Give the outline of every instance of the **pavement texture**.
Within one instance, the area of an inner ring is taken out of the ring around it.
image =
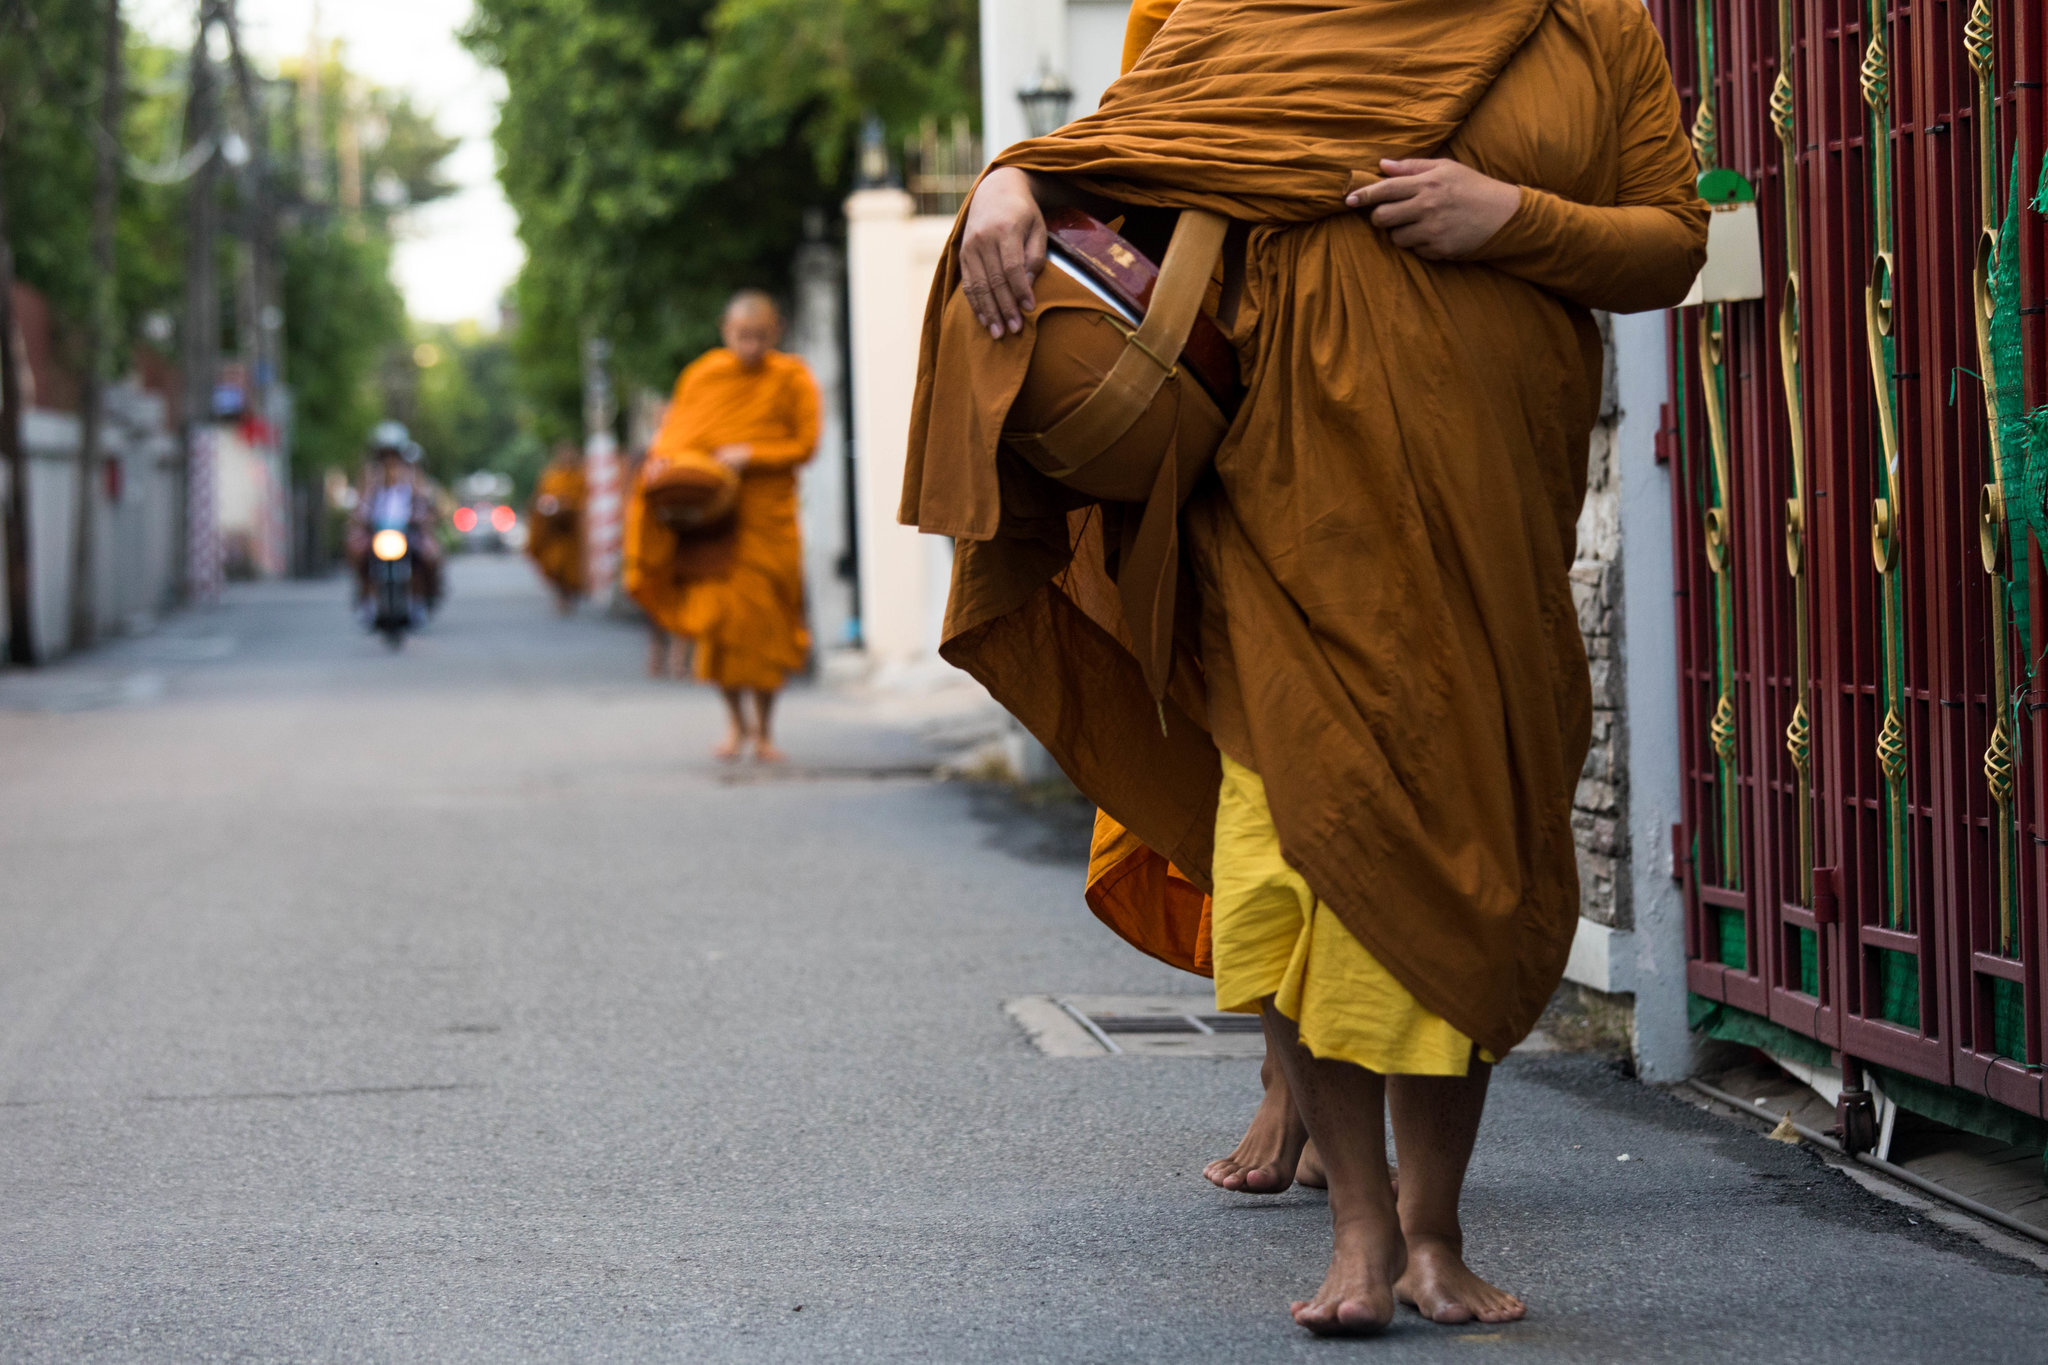
[[[1596,1057],[1520,1056],[1501,1067],[1466,1204],[1475,1266],[1528,1298],[1530,1319],[1508,1328],[1439,1329],[1407,1313],[1376,1342],[1320,1343],[1291,1326],[1284,1305],[1315,1287],[1327,1256],[1327,1206],[1313,1191],[1264,1200],[1212,1190],[1198,1169],[1233,1144],[1257,1090],[1255,1061],[1041,1057],[999,1007],[1021,994],[1195,992],[1201,985],[1122,948],[1081,907],[1077,831],[986,791],[921,775],[933,759],[906,708],[813,688],[788,698],[785,774],[724,773],[707,759],[719,706],[705,690],[642,680],[638,629],[591,615],[555,620],[522,564],[461,560],[444,617],[397,656],[351,629],[337,584],[256,586],[70,666],[0,678],[0,1351],[4,1361],[1467,1361],[2042,1361],[2048,1297],[2039,1273],[1872,1195],[1817,1159],[1625,1078]]]

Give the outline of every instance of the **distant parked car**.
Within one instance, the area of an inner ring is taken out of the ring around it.
[[[522,548],[525,538],[520,516],[509,500],[514,489],[510,476],[491,471],[479,471],[457,480],[454,489],[457,505],[452,514],[453,527],[460,539],[462,548],[468,551],[498,553]]]

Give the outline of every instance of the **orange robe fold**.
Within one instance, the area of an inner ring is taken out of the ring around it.
[[[1175,966],[1200,975],[1213,975],[1209,932],[1213,907],[1209,896],[1163,856],[1151,849],[1105,811],[1097,810],[1084,900],[1100,920],[1132,945]],[[1120,73],[1129,73],[1181,0],[1135,0],[1128,15]]]
[[[806,626],[796,472],[815,453],[820,427],[820,399],[808,367],[796,356],[771,351],[757,370],[745,371],[731,351],[719,347],[686,367],[648,456],[650,462],[685,455],[708,456],[726,444],[750,447],[735,515],[733,556],[729,567],[715,577],[691,577],[675,567],[676,537],[648,512],[636,481],[625,515],[622,575],[625,588],[661,628],[695,641],[694,664],[698,677],[724,689],[776,690],[809,659],[810,637]]]
[[[1134,0],[1128,16],[1120,73],[1127,73],[1137,62],[1150,42],[1181,0]]]
[[[582,534],[582,519],[587,490],[585,475],[580,461],[554,461],[544,468],[538,479],[528,519],[529,531],[528,553],[549,583],[563,593],[582,594],[585,582],[585,551]],[[541,510],[551,500],[555,509],[552,514]]]
[[[1028,359],[1031,333],[990,343],[959,297],[957,243],[945,256],[928,306],[902,519],[959,539],[942,654],[977,677],[1032,730],[1111,820],[1099,833],[1095,889],[1127,884],[1158,913],[1131,932],[1195,960],[1186,891],[1145,863],[1171,861],[1194,891],[1208,887],[1222,752],[1262,777],[1286,861],[1418,1002],[1497,1056],[1532,1028],[1560,977],[1576,925],[1579,894],[1570,800],[1590,739],[1591,685],[1568,582],[1604,365],[1593,311],[1675,305],[1700,268],[1707,222],[1662,45],[1638,0],[1376,0],[1372,5],[1276,0],[1183,0],[1095,113],[998,159],[1129,204],[1210,208],[1247,223],[1244,297],[1232,327],[1248,390],[1210,478],[1184,511],[1187,582],[1164,732],[1127,648],[1097,521],[1065,505],[997,447],[1002,418]],[[1449,156],[1523,189],[1520,211],[1470,261],[1429,262],[1399,248],[1341,200],[1387,157]]]

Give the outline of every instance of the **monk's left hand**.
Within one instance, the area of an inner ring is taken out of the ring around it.
[[[751,460],[751,446],[744,443],[734,443],[721,446],[712,451],[712,458],[736,472],[743,472]]]
[[[1392,160],[1380,163],[1385,179],[1347,195],[1347,205],[1366,211],[1373,225],[1388,232],[1393,243],[1426,260],[1459,260],[1473,255],[1515,215],[1521,205],[1521,190],[1450,159]]]

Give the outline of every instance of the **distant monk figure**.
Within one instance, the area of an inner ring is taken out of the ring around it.
[[[528,553],[556,595],[558,608],[566,616],[585,592],[585,549],[583,535],[583,515],[587,488],[581,454],[571,442],[557,445],[554,456],[539,476],[529,511]]]
[[[774,702],[787,677],[808,659],[795,472],[813,455],[819,434],[820,402],[815,382],[801,359],[775,350],[783,330],[778,310],[768,294],[747,289],[730,300],[720,327],[724,343],[686,367],[635,487],[627,512],[625,584],[659,626],[694,643],[695,674],[721,688],[729,713],[729,733],[714,752],[728,762],[748,752],[764,763],[784,759],[771,733]],[[703,491],[693,501],[671,501],[668,496],[678,487]],[[738,485],[720,496],[719,479]]]

